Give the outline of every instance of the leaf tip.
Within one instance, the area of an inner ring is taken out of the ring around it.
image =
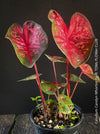
[[[57,17],[57,12],[53,9],[51,9],[48,14],[48,18],[52,23]]]

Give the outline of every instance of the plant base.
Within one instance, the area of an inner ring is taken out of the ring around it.
[[[37,134],[52,134],[50,133],[55,134],[79,134],[78,129],[82,121],[83,117],[83,116],[79,107],[75,105],[75,109],[78,113],[79,111],[79,113],[81,117],[80,121],[75,124],[74,126],[63,129],[55,129],[44,127],[42,127],[39,125],[34,121],[34,117],[37,111],[37,110],[42,109],[40,108],[44,106],[42,104],[40,107],[36,108],[31,111],[30,118],[33,124],[34,130],[34,132],[32,133]]]

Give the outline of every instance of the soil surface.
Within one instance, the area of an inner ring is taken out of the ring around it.
[[[43,110],[42,108],[39,109],[35,112],[37,113],[35,113],[33,118],[36,123],[37,124],[41,126],[46,128],[57,129],[64,129],[65,127],[69,127],[68,128],[73,126],[79,122],[81,117],[81,116],[74,108],[72,113],[69,117],[69,115],[65,115],[65,117],[61,118],[60,119],[59,115],[55,117],[55,112],[51,112],[51,116],[47,116],[46,120],[44,117]]]

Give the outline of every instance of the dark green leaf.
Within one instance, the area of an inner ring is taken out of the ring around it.
[[[66,63],[66,58],[61,57],[57,56],[52,56],[45,54],[45,55],[49,60],[53,62],[57,62]]]
[[[100,83],[100,77],[96,74],[86,73],[89,78],[91,78],[91,79],[96,81]]]
[[[71,112],[71,110],[67,107],[60,105],[58,105],[58,108],[61,113],[66,114],[70,114]]]
[[[37,79],[37,75],[35,74],[33,75],[31,75],[23,79],[19,80],[18,81],[18,82],[31,80]],[[40,77],[42,74],[39,74]]]
[[[41,81],[41,87],[43,92],[49,95],[54,95],[57,90],[57,87],[53,84],[50,83],[46,81]]]
[[[74,107],[74,105],[69,97],[63,94],[59,95],[57,99],[58,99],[59,105],[59,110],[64,113],[68,114],[71,113],[71,112]]]
[[[86,82],[82,80],[82,79],[77,76],[73,74],[70,74],[70,81],[83,83],[87,83]],[[65,74],[60,75],[66,79],[67,79],[67,73]]]
[[[100,77],[96,74],[94,74],[92,69],[90,65],[86,64],[82,64],[80,67],[83,73],[93,80],[94,80],[100,83]]]
[[[56,106],[57,104],[58,103],[54,100],[51,99],[47,100],[46,101],[46,102],[48,106],[48,107],[52,108]]]
[[[51,84],[57,87],[57,89],[60,89],[62,87],[66,87],[67,83],[59,83],[53,82],[42,80],[43,82]]]
[[[57,99],[58,99],[59,102],[63,105],[67,105],[74,106],[74,105],[69,97],[63,94],[62,94],[60,95],[59,95]]]

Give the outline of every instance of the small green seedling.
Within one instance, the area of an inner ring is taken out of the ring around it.
[[[36,101],[37,108],[38,107],[40,106],[39,102],[43,101],[39,98],[41,98],[41,96],[36,96],[38,97],[30,97],[32,101]]]
[[[65,129],[65,127],[61,125],[61,126],[58,127],[61,129]]]

